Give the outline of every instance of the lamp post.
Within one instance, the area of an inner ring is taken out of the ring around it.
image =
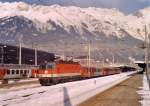
[[[19,39],[19,66],[23,65],[22,64],[22,48],[23,40],[23,36],[19,31],[18,34],[20,33],[19,37],[18,41]]]
[[[98,56],[99,54],[101,58],[102,56],[102,67],[104,67],[105,59],[104,55],[100,52],[102,51],[98,51]]]
[[[149,90],[150,88],[150,76],[148,75],[149,73],[149,64],[148,53],[149,49],[148,51],[149,47],[149,39],[148,32],[146,24],[144,28],[145,30],[145,37],[144,48],[143,46],[145,53],[145,71],[148,82],[149,86]]]
[[[34,48],[34,65],[37,66],[38,65],[37,60],[38,59],[37,56],[37,51],[38,51],[37,47],[37,43],[32,43],[32,48]]]
[[[21,67],[22,61],[22,45],[20,41],[19,48],[19,64]]]
[[[113,53],[111,52],[110,52],[112,56],[112,64],[115,64],[115,57]]]
[[[35,47],[35,66],[37,66],[37,47]]]
[[[91,66],[91,40],[88,44],[88,67],[90,68]],[[89,69],[89,70],[90,70],[90,69]]]

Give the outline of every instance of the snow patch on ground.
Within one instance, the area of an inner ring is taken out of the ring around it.
[[[9,79],[8,84],[18,83],[29,82],[38,81],[38,78],[31,78],[29,79],[20,79],[10,80]],[[0,80],[0,84],[2,84],[2,80]]]
[[[41,85],[37,83],[34,84],[24,85],[23,85],[12,87],[8,88],[10,87],[6,88],[0,88],[0,94],[4,94],[10,92],[19,91],[33,88],[40,87]]]
[[[8,86],[1,88],[0,89],[0,94],[3,93],[3,94],[8,92],[17,91],[24,89],[28,89],[41,86],[38,82],[38,79],[36,78],[31,78],[29,79],[24,79],[10,80],[8,82],[9,86]],[[0,86],[2,84],[2,80],[0,80]],[[19,84],[15,86],[10,86],[14,84]],[[25,83],[30,83],[28,84],[23,84]],[[31,83],[32,82],[34,83]]]
[[[143,75],[143,86],[142,88],[141,86],[142,90],[138,91],[138,94],[140,94],[142,99],[140,102],[141,102],[142,106],[150,106],[150,91],[147,78],[146,75]]]

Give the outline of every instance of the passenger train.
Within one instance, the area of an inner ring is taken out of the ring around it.
[[[81,66],[78,62],[68,61],[58,61],[54,63],[48,63],[41,65],[38,71],[38,75],[39,81],[41,85],[48,85],[55,84],[68,81],[72,81],[82,79],[92,78],[94,77],[105,76],[115,74],[117,74],[121,73],[121,68],[117,67],[105,67],[101,68],[89,67],[85,67]]]
[[[51,62],[47,62],[42,64],[38,67],[23,67],[11,68],[1,67],[0,70],[0,80],[18,79],[27,78],[38,78],[41,85],[48,85],[55,84],[63,82],[78,80],[91,78],[96,77],[105,76],[109,75],[118,74],[122,72],[129,71],[131,68],[133,72],[135,69],[136,68],[124,67],[105,67],[101,68],[89,67],[85,67],[78,63],[79,62],[68,61],[58,60],[60,61]]]
[[[32,67],[28,65],[29,66],[20,66],[22,67],[14,65],[10,67],[10,66],[5,67],[7,66],[1,66],[0,69],[0,80],[16,79],[29,78],[33,77],[37,77],[37,69],[39,68],[35,67]]]

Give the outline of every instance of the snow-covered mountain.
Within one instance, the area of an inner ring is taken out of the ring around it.
[[[73,51],[68,49],[69,48],[74,50],[78,48],[83,42],[85,43],[91,41],[94,46],[93,51],[100,47],[101,47],[103,52],[103,48],[118,48],[119,45],[126,48],[131,47],[129,48],[135,47],[140,45],[144,39],[144,25],[150,24],[150,8],[147,8],[133,14],[127,15],[123,14],[123,13],[116,9],[104,9],[91,7],[87,8],[83,8],[71,6],[65,7],[57,5],[48,6],[36,5],[31,5],[21,2],[17,2],[15,3],[0,3],[0,41],[6,43],[17,43],[20,39],[25,46],[30,46],[35,43],[42,47],[47,48],[51,48],[50,50],[58,48],[62,52],[64,48],[68,51]],[[135,53],[135,52],[131,52],[131,49],[129,49],[127,53],[131,55]],[[132,50],[133,51],[137,50]]]
[[[44,29],[53,30],[53,29],[49,23],[50,20],[54,22],[58,25],[62,27],[67,31],[69,32],[69,29],[72,25],[81,35],[84,31],[82,30],[85,29],[94,34],[96,33],[94,32],[103,32],[106,36],[110,36],[111,35],[119,37],[123,37],[125,32],[134,37],[141,40],[144,37],[143,28],[144,25],[150,23],[150,8],[147,8],[138,12],[137,13],[137,17],[134,13],[134,15],[125,15],[121,12],[116,9],[105,9],[90,7],[92,8],[82,8],[70,6],[71,7],[64,7],[57,5],[48,6],[36,5],[29,5],[21,2],[17,3],[0,3],[0,18],[18,16],[23,16],[28,19],[32,21],[36,24],[37,24],[36,27],[40,29]],[[141,17],[139,17],[139,14],[141,14]]]

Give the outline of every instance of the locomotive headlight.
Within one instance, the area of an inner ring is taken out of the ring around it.
[[[48,70],[45,70],[45,74],[48,74]]]

